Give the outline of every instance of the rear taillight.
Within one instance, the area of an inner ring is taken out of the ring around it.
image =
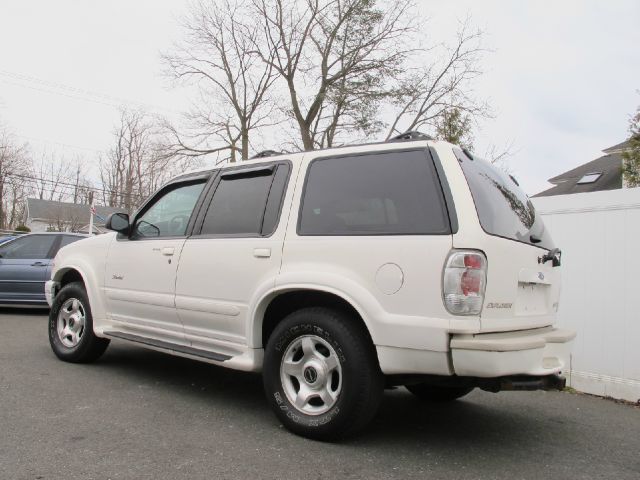
[[[447,310],[454,315],[479,315],[482,308],[486,284],[487,260],[483,253],[472,251],[452,251],[447,259],[443,275],[443,289],[444,303]]]

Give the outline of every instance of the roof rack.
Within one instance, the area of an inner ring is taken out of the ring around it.
[[[272,150],[265,150],[260,152],[259,152],[252,157],[251,158],[251,159],[255,159],[268,157],[282,154],[282,152],[280,152]]]
[[[402,141],[423,140],[434,140],[434,138],[428,135],[418,131],[408,131],[396,136],[391,138],[386,141],[389,142],[398,142]]]

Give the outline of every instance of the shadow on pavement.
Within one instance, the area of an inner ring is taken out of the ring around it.
[[[22,316],[49,316],[49,307],[10,307],[0,306],[0,314],[12,315],[17,317]]]
[[[521,446],[540,441],[539,437],[549,434],[549,422],[534,416],[524,407],[514,410],[512,401],[508,410],[494,400],[494,394],[476,391],[463,399],[447,404],[431,404],[420,401],[402,387],[385,393],[378,413],[369,426],[360,436],[342,441],[341,445],[355,448],[394,444],[394,448],[404,445],[414,448],[417,443],[439,451],[461,449],[491,451],[495,454],[508,452],[517,444]],[[208,364],[113,342],[106,354],[95,366],[137,382],[149,384],[168,389],[180,395],[184,401],[206,408],[225,408],[254,422],[273,425],[276,433],[278,423],[266,403],[260,374],[235,371]]]

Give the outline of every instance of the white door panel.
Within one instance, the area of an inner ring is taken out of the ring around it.
[[[175,302],[179,317],[183,324],[186,338],[196,348],[209,348],[220,351],[232,344],[246,348],[250,320],[248,313],[251,302],[257,294],[272,289],[280,268],[285,230],[284,225],[288,209],[282,205],[290,205],[292,192],[286,189],[291,168],[289,164],[282,162],[249,169],[243,176],[241,167],[231,168],[223,171],[204,215],[199,233],[187,239],[181,253],[177,275]]]
[[[185,241],[181,239],[138,240],[118,239],[111,246],[105,272],[105,291],[111,320],[123,330],[135,331],[139,334],[169,341],[184,343],[183,329],[175,309],[174,290],[177,267],[176,258],[163,254],[169,248],[179,253]]]
[[[205,347],[210,341],[225,340],[245,343],[246,335],[248,303],[258,288],[270,282],[272,287],[280,266],[282,246],[282,239],[270,238],[192,238],[187,241],[181,254],[176,287],[176,305],[180,319],[184,325],[186,338],[192,341],[194,347]],[[269,255],[255,255],[256,250],[261,252],[270,251]]]

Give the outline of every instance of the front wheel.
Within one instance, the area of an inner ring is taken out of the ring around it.
[[[56,356],[62,360],[75,363],[86,363],[94,361],[102,355],[109,344],[109,340],[97,337],[94,333],[91,312],[87,294],[82,283],[74,282],[63,287],[54,299],[49,316],[49,339],[51,347]]]
[[[356,432],[368,423],[377,410],[383,390],[383,378],[378,365],[375,350],[367,333],[355,319],[341,312],[319,307],[300,309],[289,315],[276,328],[266,345],[263,376],[266,395],[275,413],[286,428],[301,436],[324,440],[333,440]]]

